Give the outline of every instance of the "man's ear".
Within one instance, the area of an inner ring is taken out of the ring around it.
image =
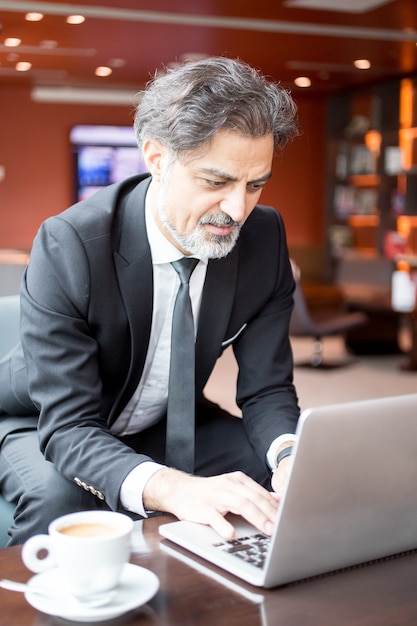
[[[167,149],[160,141],[149,139],[143,143],[142,149],[143,157],[146,165],[154,180],[160,181],[164,162],[167,156]]]

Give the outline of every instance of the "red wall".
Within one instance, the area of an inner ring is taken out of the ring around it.
[[[34,236],[41,222],[49,216],[60,212],[72,203],[72,167],[69,137],[70,128],[76,124],[111,124],[128,125],[132,123],[133,111],[127,106],[78,105],[32,102],[28,86],[11,85],[6,88],[0,88],[0,164],[5,170],[5,177],[0,182],[0,248],[17,248],[29,250]],[[283,155],[276,157],[273,178],[268,184],[261,199],[262,203],[274,205],[281,211],[285,219],[289,244],[298,247],[314,247],[322,245],[324,238],[325,100],[296,93],[295,97],[298,103],[303,134],[287,147]]]

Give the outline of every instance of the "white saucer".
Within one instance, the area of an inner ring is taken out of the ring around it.
[[[110,620],[146,603],[154,596],[159,587],[159,579],[154,573],[142,567],[131,564],[127,564],[122,574],[117,593],[113,600],[104,606],[92,608],[84,607],[72,602],[63,603],[61,594],[56,599],[29,592],[25,592],[25,598],[32,607],[46,614],[60,617],[71,621],[93,622],[103,620]],[[43,585],[59,590],[61,584],[59,574],[55,568],[36,575],[29,580],[28,585]]]

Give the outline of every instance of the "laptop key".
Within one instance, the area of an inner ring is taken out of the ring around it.
[[[257,533],[251,536],[244,536],[224,542],[218,542],[215,546],[259,568],[263,568],[270,540],[270,537],[261,533]]]
[[[241,551],[249,550],[252,548],[252,544],[236,544],[231,547],[226,549],[227,552],[232,553],[238,552]]]

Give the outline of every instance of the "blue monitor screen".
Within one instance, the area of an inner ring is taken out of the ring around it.
[[[99,189],[112,183],[121,181],[135,174],[143,173],[147,171],[140,151],[137,146],[132,127],[114,126],[91,126],[79,125],[72,128],[70,137],[75,163],[75,199],[80,200],[90,196]]]

